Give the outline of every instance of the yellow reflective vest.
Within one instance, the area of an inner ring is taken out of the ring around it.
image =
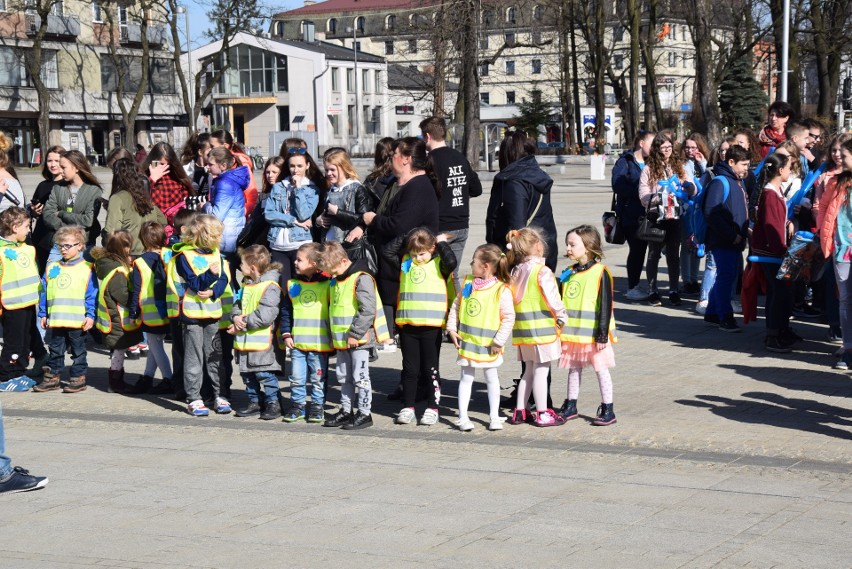
[[[109,334],[112,330],[112,321],[106,301],[105,295],[111,280],[118,274],[123,275],[129,290],[129,270],[123,266],[119,266],[109,272],[100,284],[98,293],[98,297],[96,317],[96,326],[98,330],[105,334]],[[130,319],[128,308],[121,305],[116,302],[115,304],[122,330],[127,331],[131,331],[139,329],[141,323],[139,319]]]
[[[269,326],[241,331],[234,335],[234,349],[243,352],[252,352],[265,351],[272,348],[273,322]],[[241,314],[247,315],[255,311],[259,305],[264,293],[272,285],[280,295],[280,286],[275,281],[265,280],[255,283],[244,285],[240,292]]]
[[[403,258],[400,274],[400,284],[395,321],[397,325],[406,325],[436,327],[441,327],[445,326],[449,303],[455,298],[452,277],[445,279],[441,273],[440,257],[436,257],[423,264],[414,263],[407,253]]]
[[[500,305],[500,297],[506,288],[505,284],[498,281],[488,287],[475,291],[472,286],[473,276],[468,276],[465,281],[458,311],[458,333],[461,339],[459,353],[461,357],[476,362],[492,362],[498,359],[499,354],[491,354],[490,349],[493,341],[499,330],[501,322]]]
[[[537,264],[532,269],[528,277],[523,295],[520,301],[515,304],[516,318],[513,329],[513,345],[540,345],[553,343],[558,337],[557,323],[555,315],[548,305],[538,282],[538,276],[541,270],[546,267],[542,264]],[[515,292],[513,297],[518,298]]]
[[[291,335],[296,349],[308,352],[329,352],[333,351],[329,318],[330,281],[307,282],[293,279],[288,282],[288,288],[287,292],[292,304],[292,322]],[[283,339],[279,340],[279,347],[284,348]]]
[[[196,249],[188,248],[183,248],[171,257],[167,269],[167,287],[169,291],[167,295],[168,317],[173,318],[183,315],[192,319],[221,319],[225,309],[233,306],[233,295],[229,283],[222,297],[216,299],[199,297],[196,291],[189,289],[184,278],[180,276],[177,270],[177,259],[180,254],[184,255],[193,273],[197,276],[207,271],[211,263],[218,262],[222,265],[220,269],[225,276],[229,275],[228,266],[217,249],[207,255],[198,253]],[[227,329],[230,315],[224,321],[219,324]]]
[[[606,268],[602,263],[597,263],[591,267],[581,272],[572,273],[569,279],[563,286],[562,298],[568,314],[561,336],[562,342],[568,342],[584,344],[595,343],[595,332],[598,323],[596,315],[599,309],[599,288],[602,276]],[[609,324],[609,340],[614,343],[617,341],[615,334],[615,319],[611,313]],[[612,276],[607,270],[606,274],[612,287]]]
[[[168,317],[161,314],[155,302],[154,279],[154,272],[145,260],[140,257],[134,261],[135,269],[139,272],[141,283],[139,294],[139,301],[140,315],[142,323],[148,326],[163,326],[169,323]],[[165,259],[167,254],[171,253],[171,249],[163,248],[160,254],[160,259],[163,263],[164,267],[168,265]]]
[[[329,315],[331,324],[332,344],[335,349],[342,350],[348,349],[348,333],[352,323],[358,311],[358,303],[356,297],[356,284],[360,275],[365,275],[374,280],[372,276],[365,272],[359,270],[343,280],[332,279],[330,286],[330,296]],[[376,309],[372,328],[378,342],[386,342],[389,338],[389,333],[380,298],[374,282]],[[369,332],[362,338],[358,339],[358,345],[365,345],[369,340]]]
[[[0,301],[3,309],[12,310],[32,306],[38,303],[39,298],[40,282],[37,265],[35,261],[35,248],[25,244],[3,245],[0,249],[0,269],[2,276],[0,283]]]
[[[46,269],[46,300],[48,323],[48,328],[61,328],[82,329],[86,314],[86,295],[90,281],[94,277],[91,264],[83,259],[70,266],[59,261],[55,261],[49,264]]]

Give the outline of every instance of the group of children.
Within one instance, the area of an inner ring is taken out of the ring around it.
[[[304,243],[296,250],[295,273],[281,290],[280,269],[264,245],[252,245],[240,251],[242,286],[233,286],[230,267],[217,248],[224,228],[214,216],[183,211],[176,219],[176,234],[167,242],[163,226],[147,221],[139,233],[145,253],[133,259],[133,237],[122,229],[109,234],[105,247],[88,251],[84,259],[85,241],[82,227],[66,226],[57,231],[55,241],[62,255],[39,277],[32,246],[25,244],[30,221],[25,210],[11,207],[0,215],[0,296],[4,328],[14,324],[21,334],[8,334],[2,354],[4,379],[24,380],[30,355],[42,377],[32,390],[76,393],[86,389],[88,331],[96,327],[111,355],[108,384],[113,392],[170,394],[185,398],[192,416],[231,413],[228,362],[232,346],[249,402],[234,414],[268,420],[282,417],[278,377],[284,352],[290,353],[291,400],[282,415],[285,422],[304,420],[349,430],[372,426],[372,391],[369,368],[371,350],[392,337],[367,260],[351,261],[340,242]],[[586,224],[571,230],[566,237],[567,256],[576,263],[557,279],[544,263],[545,243],[534,228],[510,231],[506,254],[494,245],[478,246],[462,289],[456,296],[452,276],[457,262],[446,242],[421,227],[407,235],[395,321],[403,356],[402,380],[404,405],[394,421],[402,425],[417,420],[414,407],[419,383],[428,385],[432,394],[419,422],[428,426],[438,422],[441,387],[438,360],[444,329],[456,347],[460,368],[458,429],[473,430],[468,411],[475,368],[484,369],[490,409],[490,430],[500,430],[498,371],[509,336],[518,347],[524,370],[510,422],[554,426],[576,417],[581,368],[591,364],[599,378],[602,400],[594,425],[614,424],[610,369],[613,365],[612,277],[602,262],[600,235]],[[139,342],[144,331],[150,350],[144,375],[132,386],[124,382],[124,349]],[[568,370],[568,396],[559,411],[547,408],[551,361]],[[336,376],[341,389],[338,413],[325,418],[329,356],[336,352]],[[62,381],[66,350],[71,354],[70,380]],[[167,333],[173,338],[172,363],[166,355],[164,344]],[[36,327],[36,317],[47,332],[48,354]],[[536,407],[526,408],[531,393]],[[154,384],[157,368],[163,379]]]

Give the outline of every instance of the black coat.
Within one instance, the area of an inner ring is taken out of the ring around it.
[[[486,216],[486,241],[502,248],[506,246],[506,235],[510,230],[533,226],[541,232],[547,246],[546,265],[555,272],[558,253],[557,236],[550,196],[553,181],[539,166],[534,156],[527,156],[508,165],[495,176],[492,188]]]
[[[616,200],[615,212],[620,219],[623,227],[631,234],[636,231],[631,228],[638,228],[640,216],[644,214],[645,209],[639,201],[639,184],[642,168],[636,160],[633,150],[628,150],[621,155],[613,166],[611,184]]]

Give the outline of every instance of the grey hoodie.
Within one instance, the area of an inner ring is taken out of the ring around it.
[[[271,327],[278,316],[281,293],[279,286],[269,286],[264,293],[257,308],[247,315],[246,324],[248,329]],[[280,366],[277,361],[273,347],[271,345],[268,350],[255,352],[242,352],[235,349],[234,351],[241,373],[265,371],[280,371]],[[254,284],[254,282],[271,281],[277,284],[279,279],[279,269],[271,268],[256,281],[246,280],[246,284]],[[243,314],[242,307],[242,299],[235,301],[231,314],[232,318]]]

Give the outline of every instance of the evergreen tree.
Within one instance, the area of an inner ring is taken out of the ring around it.
[[[753,129],[759,129],[763,124],[768,103],[768,98],[761,85],[754,78],[751,60],[752,54],[748,53],[731,63],[726,74],[719,87],[719,102],[725,125],[732,128],[740,126],[747,126]]]
[[[540,95],[541,91],[537,88],[537,84],[533,84],[532,93],[534,94],[529,101],[524,98],[518,105],[520,115],[514,119],[514,123],[517,129],[521,130],[531,137],[536,138],[539,136],[539,126],[545,125],[549,122],[552,112],[551,105],[543,101]]]

